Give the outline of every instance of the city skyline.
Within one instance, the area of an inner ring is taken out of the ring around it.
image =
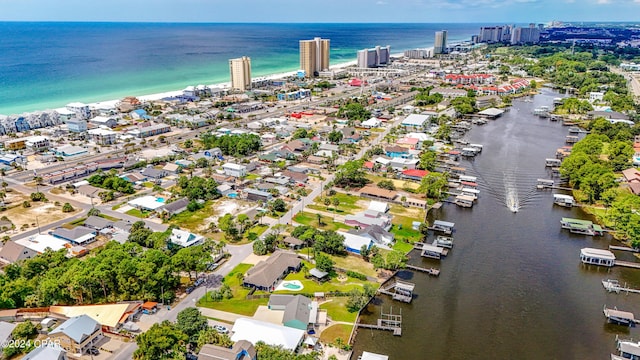
[[[294,23],[306,22],[321,23],[378,23],[382,22],[399,23],[411,22],[426,23],[545,22],[556,20],[571,22],[589,21],[632,22],[637,21],[635,15],[640,9],[640,0],[587,0],[583,1],[569,0],[517,0],[510,2],[502,2],[495,0],[356,0],[348,2],[327,0],[322,7],[314,8],[313,12],[300,11],[300,3],[293,0],[277,0],[277,4],[255,0],[243,0],[229,3],[220,1],[188,0],[179,3],[167,0],[113,0],[97,3],[74,0],[64,0],[53,2],[46,0],[12,1],[0,0],[0,21],[77,21],[140,22],[239,22]]]

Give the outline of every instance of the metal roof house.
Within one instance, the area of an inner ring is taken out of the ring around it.
[[[269,299],[268,308],[272,310],[284,310],[283,321],[283,325],[285,326],[307,331],[310,325],[312,328],[316,321],[317,315],[318,304],[305,296],[299,295],[271,295]]]
[[[54,341],[59,340],[59,345],[64,349],[69,352],[77,354],[83,354],[103,337],[101,326],[99,323],[87,315],[80,315],[82,316],[72,317],[50,332],[49,335]]]

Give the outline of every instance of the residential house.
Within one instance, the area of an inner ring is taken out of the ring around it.
[[[377,118],[373,117],[369,119],[364,121],[360,124],[361,127],[369,129],[372,128],[376,128],[380,126],[382,122]]]
[[[105,191],[105,189],[100,188],[90,185],[81,185],[76,188],[76,191],[81,195],[92,198],[98,197],[98,193]]]
[[[169,174],[177,174],[180,172],[181,168],[178,164],[172,163],[167,163],[163,168],[162,170],[166,171]]]
[[[296,139],[288,142],[280,148],[286,150],[287,150],[295,154],[300,154],[302,153],[309,148],[309,145],[304,142],[300,139]]]
[[[32,250],[40,254],[45,252],[47,249],[51,249],[52,251],[56,251],[69,248],[70,244],[66,241],[48,234],[39,234],[26,238],[15,240],[16,243]]]
[[[289,236],[282,240],[289,248],[293,250],[297,250],[301,248],[304,244],[304,242],[294,237],[290,236]]]
[[[424,177],[429,174],[429,171],[425,170],[415,169],[407,169],[402,171],[401,175],[403,178],[417,181],[421,181],[423,177]]]
[[[16,328],[17,324],[3,321],[0,321],[0,342],[2,349],[3,347],[8,346],[9,342],[13,339],[12,333],[15,328]]]
[[[373,246],[373,241],[369,237],[357,235],[348,232],[338,231],[336,232],[344,237],[344,243],[346,250],[352,253],[360,254],[363,246],[366,246],[367,250]]]
[[[450,88],[442,88],[438,87],[431,90],[429,94],[436,94],[436,93],[440,94],[445,98],[453,98],[464,97],[468,94],[467,90],[462,89]]]
[[[120,177],[129,182],[135,184],[146,181],[147,177],[143,175],[139,172],[131,172],[133,173],[129,173],[121,175]]]
[[[32,351],[22,358],[22,360],[68,360],[68,357],[66,355],[66,351],[60,347],[55,345],[43,345],[37,347]]]
[[[81,133],[87,131],[87,122],[86,120],[73,118],[66,121],[67,128],[69,132],[77,133]]]
[[[50,332],[49,336],[54,342],[67,351],[76,354],[84,354],[98,342],[103,336],[100,323],[93,319],[87,315],[80,315],[82,316],[72,317]]]
[[[313,328],[316,323],[318,311],[318,303],[302,295],[284,295],[274,294],[269,297],[268,309],[276,311],[284,311],[282,325],[306,331]]]
[[[101,116],[97,116],[89,120],[89,122],[98,126],[104,126],[110,128],[114,128],[116,127],[118,123],[117,119],[110,117]]]
[[[79,156],[88,154],[88,150],[84,148],[77,146],[69,145],[65,145],[54,149],[54,154],[57,156],[61,156],[66,158],[69,157]]]
[[[248,340],[240,340],[235,342],[231,348],[208,344],[203,345],[198,354],[198,360],[257,360],[257,353],[255,347]]]
[[[87,218],[84,222],[84,226],[91,229],[94,229],[99,232],[100,231],[104,229],[113,227],[113,221],[97,216],[92,215]]]
[[[260,290],[273,291],[278,282],[288,274],[293,271],[298,272],[302,264],[301,259],[298,258],[296,254],[281,251],[277,251],[267,259],[258,263],[247,271],[243,281],[243,285],[249,287],[253,287]]]
[[[55,229],[51,234],[53,237],[67,241],[74,245],[82,245],[87,244],[94,241],[98,232],[94,229],[83,226],[77,226],[72,229],[68,229],[60,227]]]
[[[431,117],[430,115],[416,114],[411,114],[405,118],[400,124],[406,128],[415,129],[424,129],[427,125]]]
[[[500,96],[494,95],[485,95],[487,96],[482,96],[476,97],[476,107],[479,109],[483,109],[489,107],[494,107],[498,105],[502,102]]]
[[[50,144],[49,138],[45,136],[30,136],[32,137],[27,137],[25,140],[25,146],[29,149],[34,151],[35,152],[41,152],[45,151],[49,148]]]
[[[371,239],[377,246],[382,247],[389,248],[394,240],[394,234],[389,232],[383,228],[377,225],[372,225],[365,228],[358,230],[354,229],[349,231],[350,234],[367,237]]]
[[[375,217],[367,216],[364,212],[353,215],[346,215],[344,219],[344,223],[349,226],[364,228],[375,225],[387,230],[391,228],[391,222],[389,218],[385,216],[381,217]]]
[[[298,329],[279,325],[250,318],[241,317],[235,321],[232,330],[231,340],[237,343],[243,339],[253,344],[260,342],[295,352],[297,348],[301,345],[305,335],[305,331]]]
[[[262,201],[266,202],[271,200],[273,196],[270,193],[263,191],[248,188],[243,190],[246,195],[246,199],[249,200],[258,201]]]
[[[117,134],[113,131],[101,128],[97,128],[93,129],[87,131],[91,138],[96,144],[103,145],[108,145],[115,144],[117,140]]]
[[[127,132],[134,137],[140,138],[144,138],[170,132],[171,128],[169,125],[160,123],[156,124],[145,123],[134,129]]]
[[[282,172],[283,175],[289,178],[291,182],[297,183],[299,184],[303,184],[307,183],[308,179],[308,175],[304,173],[299,172],[295,172],[288,170],[286,170]]]
[[[325,163],[326,159],[322,157],[313,155],[311,155],[307,158],[307,162],[311,163],[309,164],[321,165]]]
[[[365,197],[376,198],[391,201],[398,197],[398,192],[390,190],[378,188],[377,186],[372,185],[368,185],[359,190],[361,196]]]
[[[204,237],[200,235],[194,234],[187,231],[182,230],[174,228],[171,233],[169,238],[169,242],[179,246],[186,247],[202,244]]]
[[[0,250],[0,261],[11,264],[16,263],[22,260],[33,258],[37,255],[37,252],[23,245],[17,243],[13,241],[7,241],[4,245]]]
[[[130,233],[131,227],[132,227],[132,223],[128,220],[119,220],[114,223],[113,226],[114,229],[121,232]]]
[[[236,178],[242,177],[246,176],[247,172],[247,170],[246,166],[233,163],[227,163],[222,166],[222,167],[226,175],[235,177]]]
[[[189,203],[189,199],[187,198],[180,198],[163,206],[159,211],[165,214],[170,218],[172,216],[180,213],[186,210]]]
[[[401,158],[405,158],[409,156],[409,149],[401,146],[389,146],[385,148],[385,152],[388,157],[394,158],[398,157]]]
[[[149,179],[154,180],[159,180],[167,176],[168,174],[166,170],[162,169],[156,169],[152,167],[147,167],[141,171],[141,175],[142,175]]]
[[[628,183],[629,189],[632,193],[636,195],[640,195],[640,170],[634,168],[630,168],[622,171],[624,177],[627,183]]]

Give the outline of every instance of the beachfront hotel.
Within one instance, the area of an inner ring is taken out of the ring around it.
[[[304,71],[306,77],[313,77],[318,76],[320,71],[327,70],[329,69],[330,48],[330,40],[317,37],[312,40],[300,40],[299,44],[300,48],[300,69]]]
[[[446,29],[441,31],[436,31],[435,33],[434,50],[434,54],[445,54],[447,51],[447,33]]]
[[[240,58],[230,59],[229,62],[231,85],[232,89],[237,90],[243,91],[247,90],[251,88],[251,60],[248,56],[244,56]]]

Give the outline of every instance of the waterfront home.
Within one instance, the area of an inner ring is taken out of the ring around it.
[[[84,354],[98,342],[103,337],[102,328],[98,322],[87,315],[80,315],[82,316],[72,317],[50,332],[49,335],[50,339],[67,351],[76,354]]]
[[[614,254],[611,251],[607,250],[591,248],[582,248],[580,254],[580,260],[585,264],[596,265],[608,267],[614,267],[616,258]]]
[[[476,106],[478,109],[482,109],[488,107],[494,107],[502,103],[500,96],[494,95],[484,95],[486,96],[482,96],[476,97]]]
[[[406,128],[415,129],[420,130],[425,128],[430,120],[431,116],[427,115],[417,114],[411,114],[405,118],[401,123],[402,126]]]
[[[355,227],[364,228],[375,225],[379,226],[384,229],[388,231],[391,227],[391,223],[388,217],[372,217],[368,216],[364,213],[359,213],[355,215],[346,215],[344,219],[344,223],[349,226]]]
[[[380,226],[376,225],[372,225],[365,228],[358,230],[354,229],[348,231],[348,233],[359,236],[366,237],[372,240],[376,245],[380,247],[387,248],[393,243],[394,239],[394,234],[389,232]]]
[[[313,328],[317,321],[318,311],[318,303],[302,295],[286,295],[274,294],[269,297],[268,308],[274,311],[283,311],[282,325],[285,326],[306,331]]]
[[[243,286],[253,287],[259,290],[269,291],[273,291],[279,281],[289,273],[299,271],[302,264],[301,260],[295,254],[282,251],[275,251],[268,259],[261,261],[253,267],[248,270],[243,280]]]
[[[554,204],[566,207],[571,207],[576,205],[576,201],[575,200],[572,196],[568,195],[560,194],[554,194]]]
[[[416,181],[421,181],[422,179],[423,178],[429,174],[429,171],[425,170],[415,169],[407,169],[402,171],[401,176],[403,178]]]
[[[564,229],[569,229],[572,233],[588,235],[598,235],[602,236],[605,230],[599,225],[587,220],[576,219],[570,218],[561,218],[561,227]]]
[[[257,353],[255,347],[249,341],[243,340],[235,342],[231,348],[216,345],[208,344],[203,345],[198,354],[198,360],[257,360]]]
[[[479,112],[478,115],[491,119],[495,119],[502,115],[505,111],[500,109],[494,108],[489,108]]]

